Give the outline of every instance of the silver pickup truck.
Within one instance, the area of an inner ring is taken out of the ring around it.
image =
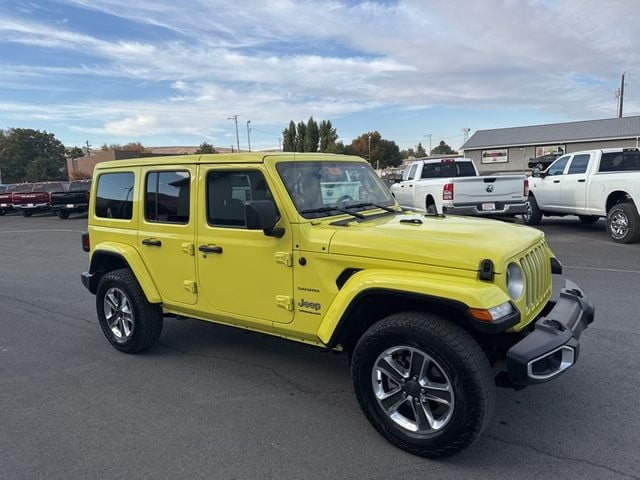
[[[528,181],[525,175],[504,175],[480,176],[472,160],[466,158],[420,159],[411,164],[405,172],[401,181],[391,186],[391,191],[403,208],[419,212],[483,216],[513,216],[527,212],[528,190]]]

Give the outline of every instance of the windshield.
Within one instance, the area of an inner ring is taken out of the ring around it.
[[[342,213],[326,207],[348,208],[353,205],[353,211],[358,211],[377,208],[377,206],[393,206],[395,202],[389,191],[368,163],[337,161],[304,162],[283,162],[277,164],[277,169],[299,213],[306,218],[315,218]]]
[[[69,190],[72,191],[89,191],[91,186],[91,182],[89,181],[75,181],[71,182]]]
[[[31,192],[33,188],[33,184],[12,184],[14,185],[9,185],[7,188],[7,193],[26,193]]]

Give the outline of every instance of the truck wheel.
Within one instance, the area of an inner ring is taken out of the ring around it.
[[[437,208],[435,204],[431,204],[427,206],[426,212],[429,214],[437,215]]]
[[[6,213],[6,209],[0,209],[0,216],[4,216]]]
[[[149,303],[133,274],[129,269],[121,269],[106,273],[100,281],[96,295],[96,305],[99,322],[104,334],[112,345],[117,349],[126,353],[137,353],[145,350],[155,343],[161,334],[163,323],[162,310],[159,305]]]
[[[527,225],[540,225],[542,217],[542,212],[540,209],[534,196],[529,196],[527,207],[527,212],[522,215],[523,222]]]
[[[622,202],[613,206],[608,213],[607,218],[607,230],[612,240],[619,243],[634,243],[640,240],[640,217],[636,208],[632,202]]]
[[[58,210],[57,214],[60,220],[61,219],[68,219],[69,215],[69,212],[61,209],[62,210]]]
[[[450,456],[466,448],[476,440],[489,422],[495,404],[495,384],[488,361],[479,346],[468,333],[443,317],[421,312],[403,312],[394,314],[375,324],[362,336],[355,348],[352,365],[352,378],[359,403],[367,418],[380,434],[396,446],[413,454],[431,458]]]
[[[583,215],[578,215],[579,220],[584,224],[591,224],[595,223],[599,220],[599,216]]]
[[[32,216],[33,212],[29,210],[24,210],[24,208],[21,212],[23,217],[28,217]]]

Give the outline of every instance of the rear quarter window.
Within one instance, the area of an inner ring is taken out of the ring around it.
[[[602,154],[601,160],[599,168],[599,172],[613,172],[640,171],[640,152],[615,152],[613,153],[606,153]]]
[[[133,212],[134,178],[133,172],[120,172],[116,173],[104,173],[99,176],[97,186],[95,208],[95,215],[98,217],[120,219],[131,219]]]

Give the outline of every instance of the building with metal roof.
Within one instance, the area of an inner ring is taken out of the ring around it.
[[[461,148],[464,152],[464,156],[473,159],[482,173],[503,172],[522,172],[527,170],[527,164],[535,158],[551,154],[561,154],[584,150],[617,147],[640,147],[640,116],[527,126],[476,131]]]

